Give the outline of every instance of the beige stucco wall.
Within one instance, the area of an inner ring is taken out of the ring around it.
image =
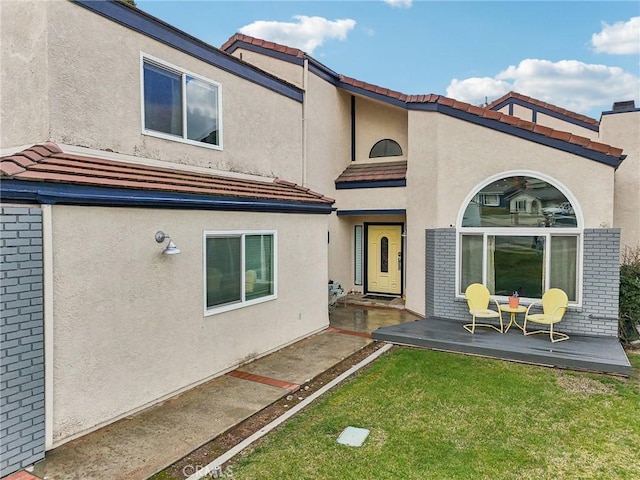
[[[408,151],[407,116],[407,109],[393,106],[364,97],[356,96],[356,161],[370,161],[369,156],[370,150],[378,141],[389,138],[396,141],[402,148],[403,155],[381,159],[389,161],[406,160]]]
[[[49,135],[49,111],[47,71],[48,67],[47,46],[47,10],[41,2],[13,1],[0,1],[0,72],[0,149],[27,145],[48,140]]]
[[[615,173],[615,185],[614,226],[621,228],[621,247],[635,248],[640,246],[640,111],[610,114],[601,116],[600,133],[600,142],[613,145],[623,149],[623,154],[627,156]]]
[[[597,142],[598,136],[598,131],[591,130],[580,126],[573,123],[564,121],[560,119],[546,115],[542,113],[538,113],[536,117],[536,123],[558,130],[572,133],[572,134],[588,138]]]
[[[335,180],[351,162],[350,105],[350,95],[346,92],[339,90],[326,81],[311,73],[308,76],[307,106],[306,110],[307,150],[307,186],[313,190],[321,192],[330,197],[334,195]]]
[[[407,187],[386,187],[382,188],[344,189],[335,191],[336,202],[333,206],[339,210],[383,209],[405,209],[407,205],[407,197],[409,194]]]
[[[57,142],[178,163],[271,176],[279,176],[298,183],[301,179],[301,165],[302,105],[298,102],[210,65],[115,23],[71,2],[39,2],[35,8],[48,11],[48,56],[49,62],[48,91],[50,102],[50,138]],[[223,151],[176,142],[141,134],[141,52],[222,84],[223,132]],[[34,95],[30,90],[23,88],[17,92],[16,104]],[[30,63],[30,68],[38,69],[42,66],[34,61]],[[10,125],[10,134],[16,137],[15,127]],[[43,139],[30,138],[29,144]],[[28,112],[31,121],[35,109]]]
[[[466,197],[489,177],[505,172],[527,172],[545,175],[564,185],[575,198],[584,216],[585,228],[596,228],[602,225],[612,225],[613,215],[614,168],[600,163],[444,115],[436,113],[409,111],[409,132],[411,157],[409,163],[407,183],[411,193],[407,197],[408,248],[407,297],[407,308],[424,314],[424,228],[439,228],[455,226],[459,212]]]
[[[169,395],[217,375],[249,358],[275,349],[327,326],[328,322],[326,303],[327,215],[277,214],[66,206],[53,206],[53,213],[53,370],[53,424],[54,446]],[[278,237],[278,299],[212,316],[203,316],[203,230],[276,230]],[[161,255],[163,247],[155,242],[154,233],[160,229],[171,236],[183,253],[171,256]]]
[[[237,48],[232,55],[288,82],[303,89],[303,66],[281,60],[242,48]]]

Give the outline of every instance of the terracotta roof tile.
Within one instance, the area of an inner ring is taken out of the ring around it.
[[[17,180],[65,183],[70,184],[99,186],[115,188],[126,188],[218,196],[316,204],[320,203],[331,204],[334,200],[295,184],[278,179],[270,182],[234,178],[159,167],[155,167],[104,159],[88,156],[68,154],[63,152],[53,143],[32,146],[23,152],[0,158],[0,171],[3,177]],[[23,159],[29,155],[40,155],[40,159],[25,167],[19,166],[16,159]]]
[[[21,166],[17,163],[8,159],[0,161],[0,176],[12,176],[25,171],[27,170]]]
[[[554,105],[512,91],[489,104],[486,108],[491,109],[503,102],[511,98],[515,98],[528,103],[548,109],[568,117],[580,120],[584,122],[596,126],[600,125],[598,121],[590,117],[570,111]]]
[[[550,138],[558,139],[564,141],[569,141],[572,135],[571,133],[557,130],[553,130],[551,134],[550,133]]]
[[[300,58],[304,58],[305,52],[299,49],[269,41],[264,40],[238,33],[227,40],[220,48],[222,51],[226,51],[232,47],[237,42],[244,42],[249,44],[258,46],[275,51]]]
[[[553,129],[539,124],[534,124],[533,132],[546,136],[550,136],[550,135],[553,131]]]
[[[336,178],[335,183],[372,181],[389,180],[399,180],[406,179],[407,161],[396,161],[394,162],[358,163],[350,165]]]
[[[603,153],[608,154],[611,148],[609,145],[603,144],[599,142],[591,141],[588,144],[588,148]]]
[[[572,143],[585,147],[589,144],[591,140],[589,138],[576,135],[572,134],[569,140],[570,143]]]

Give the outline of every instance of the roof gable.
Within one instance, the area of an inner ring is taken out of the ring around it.
[[[623,160],[622,149],[591,140],[587,138],[551,128],[498,112],[489,107],[497,105],[498,100],[486,108],[476,106],[440,95],[433,94],[421,95],[410,95],[371,84],[349,77],[337,74],[316,61],[301,50],[236,33],[222,46],[222,50],[233,51],[238,48],[247,48],[291,62],[301,64],[304,57],[310,62],[310,71],[314,71],[311,66],[313,60],[315,70],[320,71],[320,76],[338,88],[410,110],[434,111],[525,139],[587,158],[617,168]],[[598,121],[512,92],[510,98],[517,98],[522,102],[525,98],[532,102],[536,102],[537,108],[546,108],[558,115],[562,114],[577,121],[578,119],[597,129]]]
[[[593,118],[567,110],[549,103],[511,91],[488,105],[486,108],[492,110],[498,110],[508,105],[518,105],[526,107],[537,113],[543,113],[552,117],[595,131],[599,131],[599,122]]]

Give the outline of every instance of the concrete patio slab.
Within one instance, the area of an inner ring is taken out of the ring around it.
[[[330,332],[324,332],[323,334],[308,338],[268,356],[239,368],[242,371],[262,376],[281,379],[298,384],[305,383],[333,366],[351,354],[367,345],[372,340],[356,336]]]
[[[103,479],[126,480],[147,478],[223,432],[263,408],[283,395],[283,389],[244,380],[226,375],[213,380],[131,417],[124,419],[61,446],[47,453],[44,461],[36,464],[33,473],[38,477],[52,480],[75,479],[82,480]]]
[[[381,326],[412,320],[418,317],[397,309],[377,309],[355,306],[334,308],[330,316],[331,328],[243,366],[234,371],[205,383],[191,390],[137,414],[128,417],[47,452],[44,460],[36,464],[32,473],[38,478],[53,480],[142,480],[165,468],[290,392],[291,384],[299,385],[315,377],[359,350],[372,341],[367,334]],[[353,335],[357,332],[366,336]]]

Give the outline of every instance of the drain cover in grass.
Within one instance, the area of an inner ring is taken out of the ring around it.
[[[337,442],[344,445],[358,447],[362,446],[364,442],[368,436],[370,432],[368,429],[366,429],[348,426],[343,431],[338,438]]]

